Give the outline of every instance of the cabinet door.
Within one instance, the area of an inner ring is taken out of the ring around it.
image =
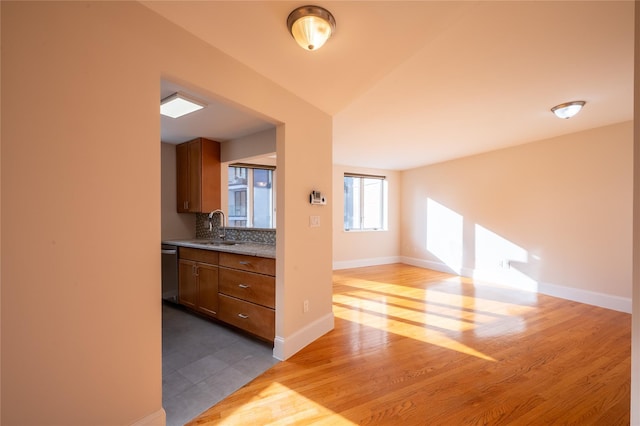
[[[218,308],[218,267],[211,265],[199,263],[197,264],[198,284],[198,297],[197,301],[199,310],[204,313],[210,316],[217,316]]]
[[[180,303],[188,307],[195,309],[197,300],[197,282],[195,273],[196,271],[196,263],[191,261],[180,259],[179,262],[179,284],[178,299]]]
[[[202,186],[201,182],[202,176],[201,151],[201,140],[197,140],[187,143],[189,170],[188,175],[189,183],[189,199],[188,212],[201,212],[201,206]]]
[[[177,212],[203,213],[221,208],[221,185],[220,146],[218,142],[202,138],[176,145],[177,183]]]
[[[221,208],[221,176],[220,153],[220,143],[202,138],[201,139],[200,163],[201,167],[201,194],[200,205],[202,212],[209,212]]]
[[[176,168],[177,200],[177,212],[181,213],[189,211],[189,164],[189,155],[188,144],[181,144],[176,146]]]

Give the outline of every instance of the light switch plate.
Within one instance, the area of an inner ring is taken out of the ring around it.
[[[319,227],[320,225],[320,216],[315,216],[313,215],[309,217],[309,226],[312,227]]]

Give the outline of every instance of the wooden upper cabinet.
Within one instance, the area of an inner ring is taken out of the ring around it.
[[[177,212],[206,213],[221,208],[221,182],[220,147],[219,143],[203,138],[200,138],[177,145],[176,150],[177,180]]]

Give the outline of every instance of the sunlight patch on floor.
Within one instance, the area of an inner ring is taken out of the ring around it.
[[[364,326],[374,327],[386,332],[392,333],[462,353],[490,361],[497,361],[491,357],[463,344],[456,340],[448,336],[443,332],[437,331],[430,328],[431,324],[418,325],[412,324],[404,320],[398,320],[385,316],[377,315],[361,311],[358,307],[354,306],[346,307],[342,307],[338,305],[334,305],[334,316],[344,320],[356,322]],[[335,303],[340,303],[336,299]]]
[[[446,285],[441,287],[437,282],[429,284],[426,289],[365,280],[351,280],[348,286],[368,291],[376,292],[385,297],[392,297],[397,294],[401,294],[404,299],[408,296],[421,303],[427,303],[430,307],[436,305],[446,305],[458,310],[465,309],[471,309],[478,315],[484,312],[495,315],[519,315],[530,311],[535,308],[528,305],[491,299],[488,291],[481,288],[475,287],[471,284],[461,284],[453,293],[451,283],[445,281]]]
[[[356,296],[357,294],[343,294],[334,296],[334,302],[353,307],[362,310],[367,311],[373,315],[380,314],[388,318],[392,318],[409,323],[428,324],[429,326],[456,332],[467,331],[472,329],[476,326],[469,321],[461,318],[454,312],[449,315],[425,309],[427,305],[417,306],[415,303],[413,307],[399,306],[389,298],[385,301],[378,301]],[[398,299],[398,304],[402,305],[403,301]]]
[[[277,382],[273,382],[266,388],[231,414],[227,416],[217,424],[232,426],[247,424],[260,424],[251,421],[254,420],[267,418],[276,419],[268,423],[270,425],[312,424],[351,425],[357,425],[329,409],[307,398],[295,391]]]

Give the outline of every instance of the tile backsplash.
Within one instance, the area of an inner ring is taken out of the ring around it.
[[[225,228],[226,240],[248,241],[258,243],[276,245],[276,229],[251,228]],[[219,226],[220,216],[215,214],[213,221],[213,230],[209,232],[209,221],[207,213],[198,213],[196,216],[196,238],[200,239],[213,238],[219,236]]]

